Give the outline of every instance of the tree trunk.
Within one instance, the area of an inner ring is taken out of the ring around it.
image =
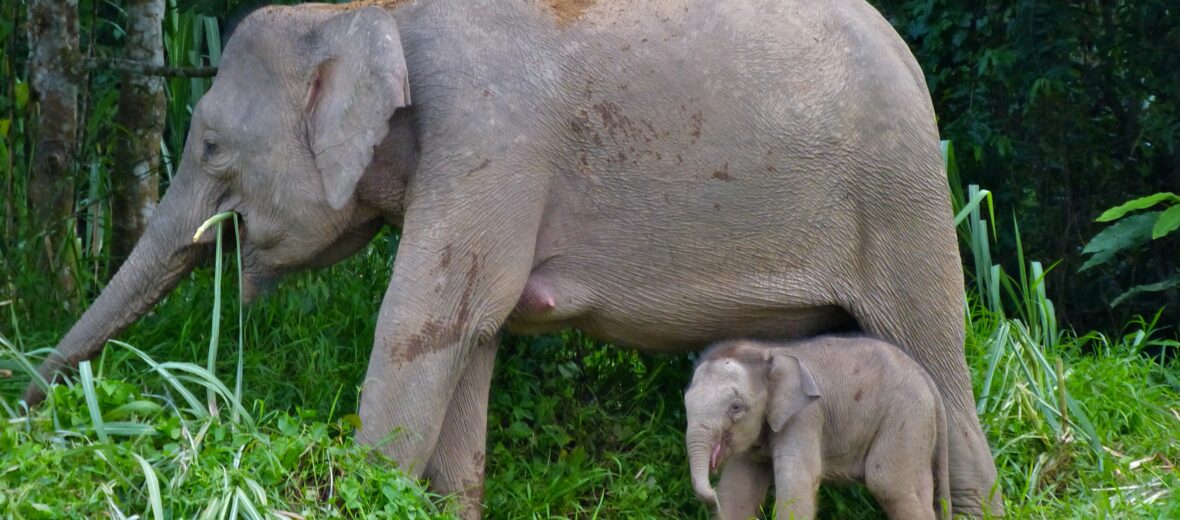
[[[159,200],[160,147],[165,115],[164,81],[162,77],[123,72],[121,76],[120,97],[116,122],[123,137],[118,139],[115,151],[114,188],[114,235],[112,245],[112,266],[116,269],[128,255],[144,232]],[[124,6],[128,20],[124,56],[126,60],[157,66],[164,66],[162,27],[164,11],[164,0],[126,0]]]
[[[72,267],[75,259],[72,215],[74,200],[73,163],[77,125],[78,33],[77,0],[28,0],[28,14],[29,68],[32,99],[36,102],[35,150],[32,159],[28,191],[29,205],[34,228],[43,230],[39,265],[50,278],[55,277],[63,295],[76,296]]]

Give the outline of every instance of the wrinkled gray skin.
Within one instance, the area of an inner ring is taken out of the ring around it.
[[[949,503],[945,414],[936,386],[923,369],[896,347],[872,338],[826,336],[788,344],[742,341],[722,342],[703,353],[685,397],[687,419],[686,438],[694,492],[724,520],[744,520],[756,516],[773,476],[777,518],[813,519],[816,512],[816,495],[820,482],[864,482],[892,520],[947,518],[942,504]],[[717,491],[712,486],[709,473],[722,470]]]
[[[88,358],[169,292],[210,250],[213,233],[192,244],[192,231],[211,214],[232,210],[242,216],[247,294],[284,273],[339,261],[361,248],[384,224],[402,229],[392,280],[382,304],[360,405],[362,442],[377,443],[396,427],[406,432],[381,448],[416,475],[427,475],[437,489],[481,499],[488,387],[500,328],[531,334],[574,326],[608,341],[650,351],[686,351],[729,337],[791,338],[850,324],[900,345],[933,374],[949,410],[955,508],[978,512],[997,475],[976,416],[963,352],[962,275],[932,106],[921,72],[902,40],[879,14],[862,0],[651,1],[620,4],[587,2],[489,1],[419,0],[384,7],[268,6],[245,18],[228,41],[217,78],[196,109],[179,172],[131,256],[41,369],[47,375]]]

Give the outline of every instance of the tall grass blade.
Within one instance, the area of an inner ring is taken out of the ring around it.
[[[239,219],[236,213],[233,220],[236,251],[236,258],[238,294],[238,355],[235,378],[234,398],[238,403],[242,402],[242,393],[244,362],[244,304],[242,266]],[[235,424],[239,421],[238,408],[234,408],[232,419]]]
[[[211,226],[216,226],[216,236],[214,268],[214,294],[211,333],[207,357],[207,369],[212,374],[216,374],[216,365],[220,336],[221,306],[223,259],[223,222],[228,219],[233,219],[236,227],[236,214],[232,212],[223,212],[214,215],[202,223],[194,234],[193,239],[194,244]],[[213,391],[210,387],[207,391],[207,400],[210,414],[217,417],[216,400]]]
[[[211,318],[211,332],[207,356],[207,368],[210,373],[216,373],[216,364],[220,335],[222,272],[222,242],[223,234],[222,225],[218,222],[216,236],[214,278],[214,289],[213,310]],[[211,415],[215,417],[218,415],[215,396],[213,389],[207,388],[207,403]]]
[[[988,338],[989,347],[986,357],[988,361],[988,365],[983,385],[977,405],[977,413],[982,414],[988,409],[992,384],[995,378],[995,373],[1004,352],[1004,346],[1008,343],[1009,325],[1007,322],[1001,322],[994,331],[992,336]]]
[[[239,505],[244,517],[250,520],[265,520],[256,507],[240,486],[235,488],[235,510]]]
[[[127,349],[135,354],[144,361],[167,382],[172,389],[178,393],[181,397],[189,406],[191,412],[199,418],[206,418],[210,417],[209,412],[201,403],[197,397],[181,383],[179,379],[165,367],[140,350],[126,343],[116,340],[109,340],[110,343]]]
[[[225,501],[225,495],[215,496],[202,511],[199,517],[199,520],[216,520],[224,517]]]
[[[137,453],[132,454],[139,464],[144,474],[149,494],[149,506],[155,520],[164,520],[164,513],[158,476],[150,464],[141,456]]]
[[[979,190],[974,192],[969,200],[968,200],[954,217],[954,224],[958,226],[969,217],[974,216],[978,217],[978,209],[981,203],[986,199],[991,209],[991,203],[992,193],[988,190]]]
[[[95,432],[100,442],[105,443],[109,441],[102,417],[94,384],[94,380],[89,360],[79,363],[79,367],[80,379],[84,396]]]

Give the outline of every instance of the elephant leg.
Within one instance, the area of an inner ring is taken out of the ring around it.
[[[818,407],[813,407],[810,412],[805,411],[792,418],[782,432],[778,433],[772,450],[774,481],[776,497],[775,506],[775,518],[798,520],[815,518],[818,489],[823,475],[821,427]]]
[[[882,467],[879,471],[872,471],[866,468],[866,485],[891,520],[935,520],[936,514],[933,506],[933,478],[928,468],[924,472],[915,467],[913,471],[894,471],[895,468]]]
[[[933,435],[936,427],[931,416],[925,422],[915,413],[906,420],[896,421],[885,421],[864,460],[865,484],[891,520],[911,519],[918,520],[935,520],[934,497],[934,480],[932,460],[934,445]],[[898,411],[901,418],[906,416],[907,410]]]
[[[986,509],[993,514],[1003,514],[1002,496],[993,491],[997,477],[992,455],[976,414],[970,376],[964,355],[964,327],[962,278],[957,253],[939,255],[931,252],[945,249],[932,247],[919,256],[892,258],[903,262],[866,269],[859,287],[850,289],[857,297],[846,306],[866,333],[893,342],[926,369],[940,392],[945,406],[948,434],[950,486],[954,513],[977,517]],[[889,249],[895,257],[898,248]]]
[[[477,519],[481,516],[483,493],[486,441],[488,396],[498,344],[494,337],[491,341],[475,346],[447,410],[435,449],[427,464],[424,474],[439,493],[447,495],[456,495],[461,503],[463,519]]]
[[[752,461],[745,453],[732,456],[722,470],[718,483],[718,509],[722,520],[746,520],[757,517],[760,508],[767,492],[772,476],[769,464]]]
[[[422,163],[430,165],[430,175],[422,175],[409,196],[392,277],[379,313],[373,348],[359,405],[362,423],[357,440],[376,445],[412,476],[422,476],[434,453],[450,406],[472,359],[486,354],[478,349],[492,342],[524,290],[531,267],[547,184],[525,174],[518,164],[494,162],[477,153],[457,158],[449,153],[432,154],[423,151]]]

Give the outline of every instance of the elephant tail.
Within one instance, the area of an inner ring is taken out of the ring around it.
[[[932,472],[935,479],[935,508],[936,518],[949,520],[951,516],[951,497],[950,493],[948,439],[946,415],[940,392],[929,375],[924,373],[935,403],[937,436],[935,446],[935,451],[932,458]]]

